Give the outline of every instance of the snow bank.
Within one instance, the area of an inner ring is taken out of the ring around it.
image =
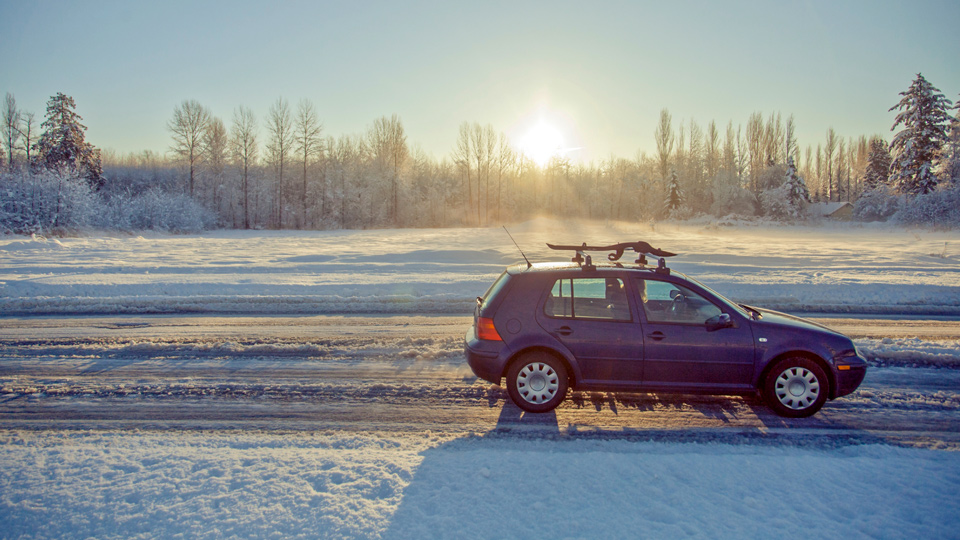
[[[220,231],[197,235],[104,236],[47,241],[41,238],[0,237],[0,310],[8,314],[81,313],[418,313],[470,313],[475,297],[482,294],[504,267],[522,258],[502,229],[455,229],[358,231]],[[670,260],[670,267],[693,276],[734,300],[789,311],[960,314],[960,232],[915,232],[891,227],[850,225],[827,227],[698,224],[686,225],[555,221],[539,219],[513,226],[511,231],[531,261],[564,260],[571,255],[546,249],[545,243],[611,242],[642,239],[680,254]]]
[[[867,338],[855,339],[856,347],[869,359],[882,364],[918,366],[960,367],[960,341],[954,340],[948,340],[928,341],[917,338],[883,338],[879,339]]]
[[[45,432],[0,432],[0,519],[4,537],[111,538],[195,537],[374,538],[718,538],[816,537],[821,538],[951,538],[960,524],[960,453],[876,445],[828,447],[658,443],[609,440],[516,437],[495,433],[458,439],[426,433],[410,436],[333,434]]]

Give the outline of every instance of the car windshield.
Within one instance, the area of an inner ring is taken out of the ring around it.
[[[726,305],[740,314],[753,319],[754,317],[746,310],[738,304],[728,299],[721,294],[697,280],[688,276],[685,276],[687,280],[699,286],[709,292]]]

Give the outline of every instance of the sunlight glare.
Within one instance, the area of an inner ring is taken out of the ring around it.
[[[538,166],[543,167],[550,159],[563,153],[563,136],[559,129],[544,120],[541,120],[536,124],[519,140],[519,148],[522,153],[535,162]]]

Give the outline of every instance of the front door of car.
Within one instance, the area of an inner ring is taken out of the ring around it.
[[[642,377],[643,339],[639,324],[633,317],[625,282],[617,277],[595,278],[576,278],[556,279],[537,317],[541,326],[563,344],[577,359],[583,382],[588,384],[599,383],[635,385],[640,383]]]
[[[643,385],[652,389],[667,388],[696,390],[700,388],[714,390],[728,388],[735,390],[751,386],[754,362],[754,346],[752,332],[748,324],[741,323],[721,328],[708,326],[707,321],[724,312],[719,305],[683,286],[666,281],[647,279],[637,279],[637,287],[643,316],[644,352]]]

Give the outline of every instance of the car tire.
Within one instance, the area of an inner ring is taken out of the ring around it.
[[[555,356],[546,352],[539,351],[525,354],[512,363],[507,373],[507,388],[509,396],[518,407],[526,412],[537,413],[549,412],[558,406],[565,398],[568,387],[568,380],[567,371],[563,363]]]
[[[764,382],[762,391],[765,402],[780,416],[795,418],[809,417],[819,411],[826,401],[829,391],[829,381],[823,369],[815,362],[805,357],[790,357],[777,362],[768,373]]]

